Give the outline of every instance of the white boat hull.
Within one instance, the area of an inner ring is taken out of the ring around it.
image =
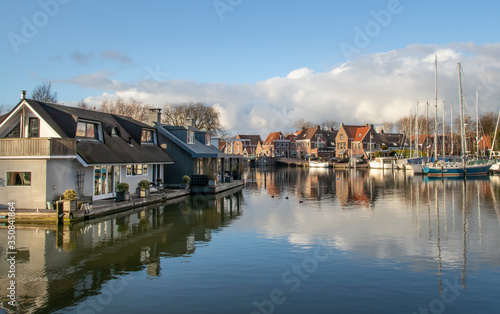
[[[329,163],[328,162],[324,162],[310,161],[309,164],[310,167],[313,168],[327,168],[329,167]]]
[[[392,169],[396,167],[393,159],[383,158],[376,158],[375,160],[371,160],[369,163],[371,169]]]

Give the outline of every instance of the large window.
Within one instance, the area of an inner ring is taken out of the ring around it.
[[[7,186],[31,186],[31,172],[7,172]]]
[[[97,130],[98,130],[97,124],[93,123],[85,122],[78,122],[77,125],[77,130],[76,135],[77,137],[92,138],[96,139],[98,138],[97,134]]]

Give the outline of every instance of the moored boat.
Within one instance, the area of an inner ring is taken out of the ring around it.
[[[464,176],[487,175],[492,165],[493,164],[473,165],[469,165],[461,163],[456,163],[439,163],[435,165],[428,165],[423,168],[424,173],[430,176],[457,177]]]
[[[370,168],[375,169],[393,169],[395,166],[395,158],[391,157],[377,157],[369,162]]]
[[[329,163],[327,162],[313,161],[309,161],[309,166],[313,168],[327,168],[329,167]]]

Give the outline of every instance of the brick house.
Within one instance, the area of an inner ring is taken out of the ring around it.
[[[256,156],[257,148],[261,140],[260,135],[243,135],[237,134],[235,139],[226,141],[226,144],[223,149],[223,152],[227,154],[231,154],[242,155],[251,158]]]
[[[275,156],[286,157],[286,158],[290,156],[290,140],[285,137],[282,133],[278,131],[279,132],[271,132],[266,139],[259,147],[258,145],[257,154],[258,156],[262,156],[275,157]]]
[[[285,138],[289,143],[289,148],[288,157],[291,158],[296,158],[297,156],[296,135],[294,134],[290,134],[285,137]]]
[[[381,149],[382,145],[382,139],[371,124],[359,125],[346,125],[341,123],[336,139],[337,148],[336,157],[341,158],[345,158],[350,157],[352,152],[353,157],[368,159],[370,151],[374,152]]]
[[[305,158],[306,156],[315,157],[333,157],[335,154],[335,143],[337,132],[332,129],[328,130],[322,130],[319,126],[309,128],[305,128],[297,135],[296,139],[297,157],[301,158]]]

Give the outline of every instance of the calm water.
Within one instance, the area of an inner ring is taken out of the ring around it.
[[[427,313],[498,313],[500,309],[500,178],[495,176],[469,180],[430,180],[420,177],[405,176],[403,172],[310,170],[294,168],[247,172],[245,189],[213,198],[201,196],[187,198],[173,204],[127,212],[115,216],[65,227],[17,226],[18,261],[16,266],[19,312],[140,313]],[[0,262],[0,299],[3,309],[7,307],[7,261],[4,257]],[[2,256],[5,256],[7,230],[3,226],[0,232]]]

